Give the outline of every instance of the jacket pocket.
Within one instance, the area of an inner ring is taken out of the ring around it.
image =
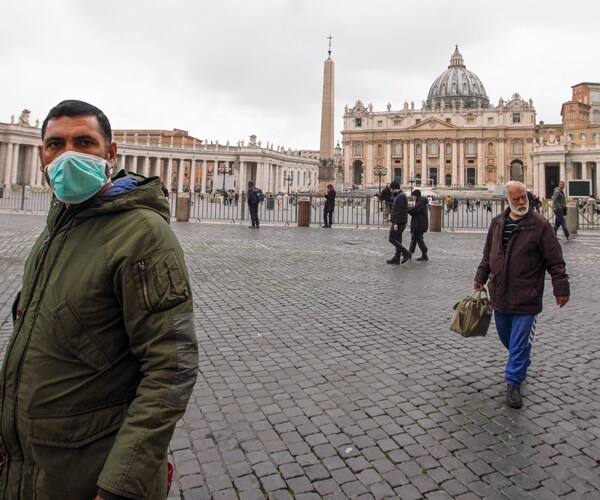
[[[79,448],[117,431],[121,426],[127,411],[128,403],[122,403],[112,406],[94,409],[67,415],[47,416],[30,416],[28,427],[28,439],[31,444],[62,448]]]
[[[138,278],[140,302],[143,308],[156,312],[168,309],[188,299],[189,295],[187,282],[175,255],[174,250],[170,249],[145,257],[136,263],[136,274]]]
[[[56,331],[63,344],[71,354],[84,363],[95,370],[100,372],[107,368],[113,361],[108,354],[105,348],[97,338],[85,325],[68,300],[58,306],[53,310]]]
[[[525,307],[530,306],[539,307],[542,301],[543,281],[540,285],[540,281],[536,279],[516,279],[515,282],[516,288],[515,295],[515,306],[521,307],[521,306]]]

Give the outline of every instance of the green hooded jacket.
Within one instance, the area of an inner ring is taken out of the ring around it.
[[[0,499],[51,499],[92,500],[98,491],[133,499],[166,498],[166,455],[176,422],[183,415],[198,373],[198,349],[194,328],[191,292],[182,250],[169,225],[169,209],[158,178],[145,178],[129,174],[141,183],[136,189],[115,196],[97,195],[86,202],[68,207],[55,199],[47,217],[47,226],[36,242],[26,262],[22,289],[13,307],[14,331],[6,351],[0,381]]]

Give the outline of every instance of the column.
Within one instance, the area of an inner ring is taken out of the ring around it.
[[[194,193],[195,181],[195,163],[196,161],[193,157],[190,161],[189,181],[189,185],[190,193]]]
[[[483,157],[483,143],[481,139],[477,139],[477,184],[480,186],[485,184],[484,172]]]
[[[351,154],[352,146],[351,141],[345,141],[343,151],[344,157],[343,166],[344,188],[346,189],[350,188],[353,182],[353,177],[351,173]],[[281,169],[279,179],[282,179],[282,173],[283,169]],[[284,185],[282,180],[280,185]],[[283,188],[280,190],[284,191]]]
[[[160,177],[164,182],[163,173],[161,167],[161,160],[160,156],[155,158],[155,161],[153,169],[153,175]]]
[[[409,146],[408,141],[404,140],[403,143],[403,157],[402,161],[403,169],[403,177],[400,181],[401,185],[407,182],[406,179],[408,179],[409,175],[409,169],[408,165],[409,159]]]
[[[177,177],[177,188],[179,194],[183,191],[184,178],[185,162],[183,158],[179,158],[178,160]]]
[[[202,173],[201,176],[201,193],[204,194],[206,193],[207,171],[207,169],[206,160],[202,159],[201,162]]]
[[[392,161],[392,147],[391,140],[386,140],[386,161],[387,173],[384,180],[384,184],[388,184],[393,178],[393,170],[395,165]]]
[[[130,171],[134,173],[138,173],[138,157],[137,155],[133,155],[132,157]]]
[[[465,172],[464,155],[464,139],[460,139],[459,144],[459,155],[458,162],[459,184],[461,186],[465,186],[466,184]]]
[[[373,161],[373,140],[369,140],[367,143],[367,151],[366,160],[363,172],[364,176],[363,181],[363,187],[367,186],[372,187],[373,183],[373,169],[374,165]]]
[[[546,181],[545,172],[546,174],[545,167],[546,167],[545,162],[541,162],[541,157],[538,161],[539,176],[538,177],[538,190],[536,194],[541,198],[539,199],[545,198],[546,188]]]
[[[438,144],[439,163],[438,174],[438,185],[445,186],[445,139],[441,139]]]
[[[13,154],[13,143],[6,143],[6,155],[4,167],[3,183],[6,187],[10,187],[11,181],[11,173]]]
[[[410,152],[409,155],[409,177],[414,178],[415,170],[415,145],[414,140],[411,139],[409,145]]]
[[[427,149],[428,143],[422,140],[421,145],[421,186],[426,186],[427,184],[426,179],[428,178],[427,161]]]
[[[498,138],[498,157],[497,174],[497,178],[496,182],[498,182],[498,179],[501,175],[502,179],[501,184],[505,184],[509,179],[506,175],[505,167],[506,163],[505,154],[505,138]],[[545,177],[545,171],[544,173],[544,179]]]
[[[38,155],[37,155],[34,147],[32,146],[30,149],[30,159],[29,174],[28,178],[27,183],[30,187],[36,185],[36,175]]]
[[[452,185],[459,185],[458,166],[458,145],[456,140],[453,140],[452,143],[452,182],[451,180]]]
[[[127,169],[126,162],[126,156],[125,154],[121,154],[117,156],[116,165],[118,169],[128,170]]]
[[[11,169],[10,184],[17,184],[18,174],[18,169],[20,154],[20,144],[13,144],[13,155]]]
[[[149,156],[145,156],[143,165],[142,174],[145,177],[149,177],[150,164],[150,160]]]
[[[166,177],[164,180],[166,186],[169,191],[173,190],[172,189],[172,179],[173,159],[171,155],[168,159],[166,175]]]
[[[246,169],[247,169],[245,161],[240,160],[240,170],[239,189],[238,189],[241,194],[242,191],[246,192],[247,190],[247,174]]]
[[[560,160],[560,177],[559,181],[561,180],[566,182],[567,178],[566,164],[566,160],[562,160],[561,162]]]

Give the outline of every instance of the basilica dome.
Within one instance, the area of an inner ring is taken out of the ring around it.
[[[458,44],[454,52],[451,57],[450,64],[447,70],[437,77],[430,89],[427,100],[427,108],[433,109],[444,107],[460,106],[466,108],[489,107],[489,100],[484,87],[479,78],[472,72],[466,69],[463,58],[458,49]],[[460,104],[462,100],[462,106]]]

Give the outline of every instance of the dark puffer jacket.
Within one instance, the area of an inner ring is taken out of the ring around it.
[[[399,226],[400,227],[405,227],[407,223],[408,215],[408,201],[406,195],[403,191],[399,191],[395,197],[393,201],[390,213],[390,222]]]
[[[476,273],[475,282],[482,284],[488,282],[491,304],[498,312],[517,314],[537,314],[542,311],[542,300],[544,288],[544,281],[546,270],[551,276],[554,296],[570,296],[570,290],[561,248],[552,228],[544,217],[531,210],[522,218],[520,223],[511,236],[506,251],[503,250],[502,239],[506,217],[510,209],[509,208],[492,220],[484,247],[483,256]]]
[[[408,212],[411,216],[411,233],[424,233],[428,231],[428,207],[427,200],[419,196],[415,202],[414,206],[408,209]]]

